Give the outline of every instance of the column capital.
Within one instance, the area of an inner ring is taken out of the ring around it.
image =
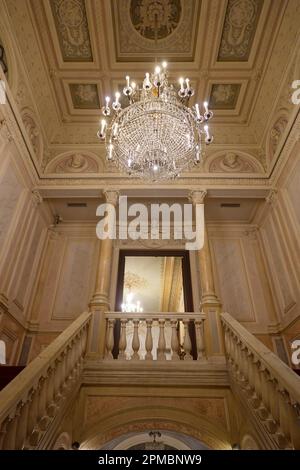
[[[269,192],[265,199],[268,204],[272,206],[274,206],[277,201],[278,197],[278,193],[277,189],[273,188],[269,190]]]
[[[193,190],[191,191],[190,191],[188,196],[189,200],[193,203],[193,205],[199,204],[203,204],[204,202],[204,200],[207,194],[207,191],[205,190]]]
[[[38,189],[33,189],[31,192],[31,200],[34,207],[36,207],[42,203],[43,201],[43,199]]]
[[[116,206],[119,198],[119,191],[114,189],[104,189],[102,192],[103,196],[104,195],[106,202],[111,204],[114,206]]]

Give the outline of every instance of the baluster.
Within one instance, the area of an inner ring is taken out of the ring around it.
[[[233,336],[233,374],[237,379],[238,373],[238,347],[237,342],[238,340],[234,334]]]
[[[29,441],[31,437],[37,422],[38,410],[38,390],[36,389],[31,389],[28,396],[28,400],[29,408],[28,412],[27,429],[27,434]]]
[[[148,319],[147,321],[146,319],[146,324],[147,328],[145,344],[146,353],[145,360],[153,360],[152,350],[153,348],[152,326],[153,321],[152,319]]]
[[[276,388],[277,381],[272,377],[268,373],[267,382],[267,391],[268,399],[269,415],[269,419],[267,423],[266,422],[269,432],[273,434],[278,430],[279,416],[279,408],[278,408]]]
[[[66,384],[67,376],[67,349],[66,349],[62,352],[61,359],[61,387],[62,395],[65,395],[67,386]]]
[[[76,379],[76,372],[75,368],[76,360],[76,343],[74,338],[71,343],[71,357],[70,361],[71,367],[71,377],[72,381],[75,381]]]
[[[18,421],[16,416],[15,415],[7,418],[6,423],[6,432],[4,437],[3,446],[3,450],[14,450],[16,449],[15,445],[16,435],[17,425]]]
[[[61,358],[56,358],[55,362],[54,375],[54,386],[55,398],[55,402],[57,403],[61,400],[62,396],[60,392],[60,388],[61,382],[60,383],[61,375],[60,373],[61,369]]]
[[[261,404],[261,379],[259,370],[260,366],[260,362],[253,354],[252,358],[253,374],[253,393],[250,402],[254,409],[260,408]]]
[[[233,364],[233,339],[231,331],[228,328],[228,363],[230,370],[232,370]]]
[[[18,449],[22,449],[25,442],[27,431],[28,409],[28,403],[27,401],[25,402],[21,402],[20,405],[18,423],[16,431],[16,443],[15,448]]]
[[[185,334],[184,335],[184,342],[183,346],[185,354],[184,356],[184,360],[192,360],[191,352],[192,346],[189,331],[189,320],[183,320]]]
[[[205,347],[204,347],[203,328],[203,320],[196,320],[195,323],[196,336],[197,352],[197,360],[203,359],[204,357]]]
[[[225,353],[227,357],[228,360],[229,358],[230,342],[229,336],[229,332],[227,327],[226,324],[222,324],[224,325],[224,335],[225,349]]]
[[[280,449],[285,449],[290,447],[289,443],[291,439],[290,430],[291,421],[290,408],[290,398],[288,393],[285,389],[280,387],[278,397],[279,406],[280,428],[281,432],[277,433],[277,438]]]
[[[81,336],[82,344],[82,357],[84,357],[86,352],[87,343],[88,329],[88,325],[86,324],[82,332],[82,338]]]
[[[132,343],[133,354],[131,359],[134,360],[139,360],[140,358],[138,352],[140,348],[139,330],[139,326],[140,320],[133,320],[134,330],[133,334]]]
[[[46,377],[41,377],[39,383],[40,392],[39,396],[38,413],[39,427],[43,430],[45,430],[49,423],[49,418],[46,414],[47,389],[47,381]]]
[[[71,346],[69,343],[66,349],[65,360],[65,366],[66,382],[66,386],[68,389],[70,388],[72,379],[71,374]]]
[[[253,380],[252,376],[251,357],[250,358],[251,353],[246,346],[243,348],[243,351],[244,371],[245,379],[244,386],[243,386],[246,397],[250,398],[252,396],[253,392]]]
[[[107,336],[106,345],[107,351],[106,358],[111,359],[113,359],[112,350],[113,352],[114,344],[114,326],[115,320],[113,319],[108,319],[108,323]]]
[[[179,354],[179,342],[178,337],[177,324],[178,324],[177,320],[171,320],[171,327],[172,331],[171,338],[172,360],[177,361],[180,359]]]
[[[81,346],[80,335],[76,335],[75,340],[75,380],[76,382],[79,376],[80,376],[81,370]]]
[[[4,442],[4,441],[7,431],[8,418],[9,420],[8,416],[6,419],[2,421],[0,428],[0,450],[3,450]]]
[[[47,371],[48,380],[47,381],[46,402],[47,415],[50,417],[54,417],[56,410],[56,406],[54,398],[54,371],[53,367],[49,367]]]
[[[269,376],[270,376],[268,371],[262,363],[259,369],[260,374],[261,392],[261,400],[262,402],[258,412],[261,419],[266,420],[269,418],[270,411],[269,402],[269,393],[267,381],[269,380]]]
[[[157,354],[157,359],[160,360],[166,360],[165,352],[166,348],[165,331],[165,320],[159,320],[159,336]]]
[[[126,331],[126,327],[128,320],[126,319],[121,319],[121,328],[119,344],[119,352],[118,359],[122,360],[126,359],[125,351],[127,346]]]

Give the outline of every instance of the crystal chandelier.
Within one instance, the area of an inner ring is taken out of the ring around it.
[[[126,300],[123,304],[122,302],[121,308],[122,312],[133,313],[141,313],[143,312],[143,308],[141,306],[140,301],[136,301],[136,303],[133,302],[133,300],[134,294],[131,292],[126,295]]]
[[[185,171],[193,164],[198,164],[201,160],[203,153],[203,146],[211,143],[213,139],[209,131],[208,122],[214,114],[208,108],[208,102],[203,102],[203,112],[198,103],[193,106],[189,107],[189,100],[195,94],[188,78],[179,80],[180,86],[177,91],[173,85],[169,83],[166,62],[163,62],[161,67],[157,65],[153,74],[146,73],[145,78],[141,87],[131,81],[128,75],[126,79],[126,84],[122,91],[129,103],[123,110],[120,101],[121,96],[120,92],[116,92],[114,101],[110,104],[110,96],[105,97],[105,105],[102,109],[103,116],[97,136],[106,143],[107,159],[115,162],[121,171],[133,176],[153,180],[175,178]]]

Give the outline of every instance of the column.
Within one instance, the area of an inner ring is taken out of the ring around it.
[[[99,251],[95,287],[94,293],[90,303],[90,308],[93,312],[93,319],[89,341],[89,352],[101,358],[104,357],[105,349],[106,324],[105,319],[105,312],[110,311],[109,295],[109,291],[111,279],[111,274],[113,251],[113,238],[106,238],[103,240],[99,240]],[[118,191],[111,189],[113,190],[104,190],[103,192],[107,204],[110,204],[116,207],[119,195]],[[114,219],[111,223],[115,223]]]
[[[205,222],[204,229],[204,244],[201,250],[197,252],[199,262],[200,284],[201,299],[200,303],[199,310],[205,312],[207,317],[204,323],[204,329],[205,345],[207,356],[224,356],[224,346],[223,333],[220,316],[222,305],[216,294],[213,273],[212,264],[207,227]],[[206,189],[197,191],[191,191],[189,197],[192,202],[194,207],[198,204],[204,204],[204,200],[207,193]]]

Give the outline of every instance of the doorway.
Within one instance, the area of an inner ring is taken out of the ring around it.
[[[144,316],[148,313],[166,313],[166,319],[173,313],[193,312],[193,307],[189,252],[182,250],[121,250],[119,256],[119,263],[115,311],[127,313],[136,312]],[[196,350],[194,326],[192,322],[189,326],[189,331],[192,343],[192,354],[195,358]],[[171,326],[165,329],[167,346],[166,357],[172,353],[169,347],[171,340]],[[133,327],[129,326],[127,333],[128,355],[129,357],[133,331]],[[158,326],[153,327],[154,343],[153,356],[156,357],[156,345],[159,333]],[[178,322],[178,334],[179,344],[183,343],[183,322]],[[118,345],[120,333],[120,322],[117,321],[115,327],[115,345]],[[146,326],[142,324],[140,328],[142,344],[146,336]],[[118,348],[114,347],[113,354],[115,358],[118,354]]]

